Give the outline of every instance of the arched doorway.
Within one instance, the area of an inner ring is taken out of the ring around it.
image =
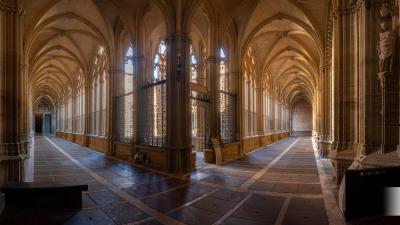
[[[47,98],[40,98],[35,105],[33,114],[34,118],[33,125],[34,130],[33,130],[35,134],[54,134],[55,128],[55,119],[54,108],[52,102]]]
[[[291,136],[311,136],[312,132],[312,107],[308,101],[304,100],[300,100],[294,104],[292,108],[291,119]]]

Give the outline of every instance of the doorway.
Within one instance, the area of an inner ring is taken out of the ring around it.
[[[43,115],[41,114],[35,114],[35,132],[36,134],[40,134],[43,133]]]
[[[43,133],[46,134],[52,134],[52,115],[50,114],[44,114],[43,127]]]

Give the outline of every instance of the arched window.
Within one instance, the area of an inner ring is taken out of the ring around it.
[[[247,51],[244,60],[244,72],[245,76],[244,89],[244,97],[245,95],[244,101],[245,107],[244,118],[245,136],[253,136],[257,134],[257,115],[256,106],[257,98],[255,76],[255,60],[252,51],[251,46]]]
[[[133,50],[132,46],[130,46],[127,51],[124,60],[124,93],[128,93],[132,92],[134,88],[133,81],[133,75],[134,71],[133,62]]]
[[[134,76],[134,66],[133,62],[134,52],[131,45],[127,50],[124,59],[124,73],[117,77],[116,81],[117,95],[115,98],[116,116],[116,137],[118,141],[125,142],[130,142],[134,139],[135,111],[136,87],[136,76]]]
[[[70,87],[68,91],[67,108],[67,132],[72,133],[72,92]]]
[[[159,44],[157,53],[156,53],[154,58],[153,73],[153,79],[154,81],[165,80],[166,78],[166,46],[164,41],[160,41],[162,42]]]
[[[229,87],[229,82],[227,56],[225,50],[221,48],[219,58],[220,58],[219,63],[219,72],[220,80],[219,84],[220,96],[220,121],[221,139],[223,143],[229,143],[235,141],[235,128],[236,112],[235,114],[236,108],[236,96]]]
[[[75,101],[75,128],[74,133],[76,133],[80,134],[84,133],[85,121],[85,86],[82,69],[81,69],[77,75],[77,88],[76,86],[77,91],[77,95]]]
[[[191,81],[195,83],[199,82],[198,81],[198,77],[197,60],[196,55],[194,53],[193,47],[194,46],[190,45],[190,73]]]
[[[220,90],[225,91],[227,91],[228,85],[227,75],[228,69],[226,64],[226,60],[227,60],[225,52],[223,48],[221,48],[220,51],[220,60],[219,64],[220,68]]]
[[[139,143],[155,146],[163,146],[166,133],[166,85],[167,73],[166,69],[167,65],[167,48],[164,41],[161,41],[157,47],[157,51],[155,52],[152,70],[152,75],[150,83],[141,88],[144,103],[143,108],[143,118],[140,121]]]
[[[92,82],[91,86],[92,90],[91,97],[92,104],[91,105],[91,118],[92,118],[91,122],[92,134],[100,136],[106,136],[107,124],[107,82],[108,82],[107,78],[108,64],[106,55],[104,47],[100,47],[98,51],[94,61],[94,65],[92,77]]]

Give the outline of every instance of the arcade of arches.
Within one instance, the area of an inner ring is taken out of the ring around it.
[[[0,184],[7,181],[23,181],[40,177],[38,169],[44,149],[54,147],[45,140],[59,146],[86,147],[103,154],[105,159],[119,159],[126,163],[160,173],[181,176],[212,168],[227,171],[233,170],[229,165],[244,165],[235,168],[238,173],[255,169],[260,172],[274,170],[274,165],[257,167],[246,166],[245,159],[262,160],[279,164],[284,158],[287,166],[298,156],[299,167],[307,170],[309,162],[318,169],[323,195],[337,192],[346,168],[354,164],[361,168],[399,165],[399,95],[398,60],[394,51],[400,23],[398,0],[203,0],[0,0]],[[380,27],[381,7],[388,2],[390,13],[385,18],[392,38],[384,44],[380,43],[385,28]],[[260,178],[257,174],[239,185],[240,189],[250,190],[254,181]],[[332,169],[322,180],[320,166]],[[281,150],[273,161],[265,155]],[[331,225],[339,220],[327,212]],[[325,181],[335,188],[323,189]],[[324,197],[326,209],[330,203]],[[311,158],[306,160],[307,150]],[[280,193],[273,190],[267,193]]]

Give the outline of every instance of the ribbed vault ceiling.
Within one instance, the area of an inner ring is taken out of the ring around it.
[[[288,104],[292,104],[299,99],[307,99],[311,104],[316,90],[319,72],[319,67],[322,56],[323,39],[319,31],[323,23],[313,23],[314,18],[324,16],[320,13],[316,13],[310,17],[304,10],[303,5],[308,6],[303,2],[299,2],[287,0],[273,0],[269,1],[260,1],[257,6],[248,23],[244,37],[242,54],[245,54],[251,48],[257,67],[257,81],[272,94]],[[309,10],[316,10],[317,6],[309,8]]]
[[[191,29],[192,36],[195,42],[201,42],[208,47],[210,24],[218,21],[210,21],[209,13],[216,13],[220,25],[229,20],[236,22],[239,36],[240,48],[243,56],[250,47],[257,63],[258,80],[284,101],[289,103],[294,101],[298,98],[305,98],[312,102],[318,79],[318,70],[323,53],[324,32],[326,28],[328,0],[204,0],[194,14]],[[27,28],[25,44],[26,44],[33,101],[46,97],[52,102],[58,102],[76,87],[78,74],[88,75],[99,46],[103,46],[107,53],[111,52],[111,47],[114,43],[112,37],[115,21],[120,17],[126,24],[133,20],[134,14],[144,10],[147,11],[144,21],[146,40],[156,43],[166,36],[167,28],[163,14],[158,7],[147,8],[145,0],[136,1],[132,0],[52,0],[30,1],[25,0],[25,7],[27,12],[25,24]],[[154,5],[166,4],[162,0],[153,2],[160,2]],[[86,81],[91,77],[85,77]]]

